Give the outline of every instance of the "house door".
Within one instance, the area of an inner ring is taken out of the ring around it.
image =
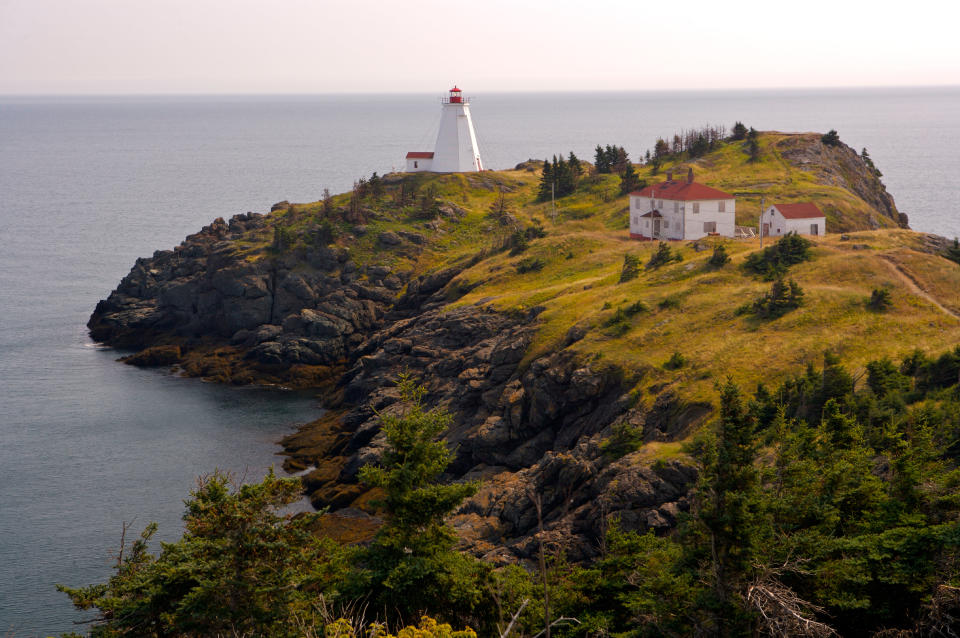
[[[653,238],[659,238],[660,234],[661,220],[659,219],[653,219]]]
[[[763,223],[762,228],[762,236],[769,236],[770,223]]]
[[[811,224],[810,229],[810,234],[813,235],[818,235],[818,224]]]

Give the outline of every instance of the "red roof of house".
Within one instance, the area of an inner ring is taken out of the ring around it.
[[[774,205],[784,218],[791,219],[800,219],[825,217],[824,213],[814,204],[810,202],[787,204],[776,204]]]
[[[686,201],[699,200],[734,199],[733,195],[727,193],[696,182],[691,183],[684,180],[664,182],[649,186],[639,191],[631,192],[631,196],[649,197],[661,199]]]
[[[405,155],[407,159],[432,159],[434,156],[434,152],[409,152]]]

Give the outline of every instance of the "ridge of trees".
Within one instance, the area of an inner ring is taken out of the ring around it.
[[[400,636],[471,636],[473,629],[454,634],[452,627],[476,627],[478,636],[535,636],[549,623],[554,636],[880,636],[896,628],[898,637],[949,635],[960,606],[960,347],[933,357],[917,349],[899,360],[873,360],[854,376],[832,352],[771,390],[761,383],[749,397],[729,379],[717,386],[719,409],[716,421],[692,439],[685,450],[701,468],[688,513],[680,517],[676,532],[663,536],[627,530],[612,520],[599,559],[589,565],[568,565],[559,549],[541,553],[541,564],[530,572],[518,567],[495,568],[455,550],[446,516],[478,487],[473,483],[444,483],[440,479],[452,456],[441,437],[451,422],[446,411],[424,407],[425,390],[408,377],[398,379],[401,401],[380,415],[388,445],[378,464],[364,468],[361,479],[383,491],[379,505],[385,523],[369,547],[343,547],[310,531],[319,514],[280,514],[276,509],[300,497],[300,481],[268,475],[261,483],[240,486],[220,472],[200,480],[186,503],[184,536],[152,555],[147,548],[157,526],[150,524],[130,547],[122,546],[109,581],[80,588],[61,587],[78,608],[100,611],[92,636],[316,635],[316,627],[303,624],[315,614],[327,635],[353,636],[361,624],[382,637],[387,632],[357,618],[365,608],[371,620],[397,627],[432,616]]]

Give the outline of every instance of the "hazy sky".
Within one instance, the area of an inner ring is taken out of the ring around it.
[[[752,0],[648,2],[637,0],[517,1],[491,0],[414,0],[337,2],[325,0],[0,0],[0,93],[238,93],[441,92],[456,81],[470,92],[506,90],[676,89],[817,86],[960,85],[960,43],[955,29],[960,12],[953,1]]]

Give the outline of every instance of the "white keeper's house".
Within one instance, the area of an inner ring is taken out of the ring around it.
[[[826,221],[824,213],[814,204],[809,202],[790,204],[775,204],[770,206],[764,211],[762,223],[762,231],[764,236],[780,236],[791,232],[808,235],[826,235]]]
[[[692,240],[714,235],[735,237],[735,196],[694,181],[693,169],[689,168],[686,180],[674,181],[671,170],[666,173],[667,181],[630,193],[630,239],[649,240]]]

